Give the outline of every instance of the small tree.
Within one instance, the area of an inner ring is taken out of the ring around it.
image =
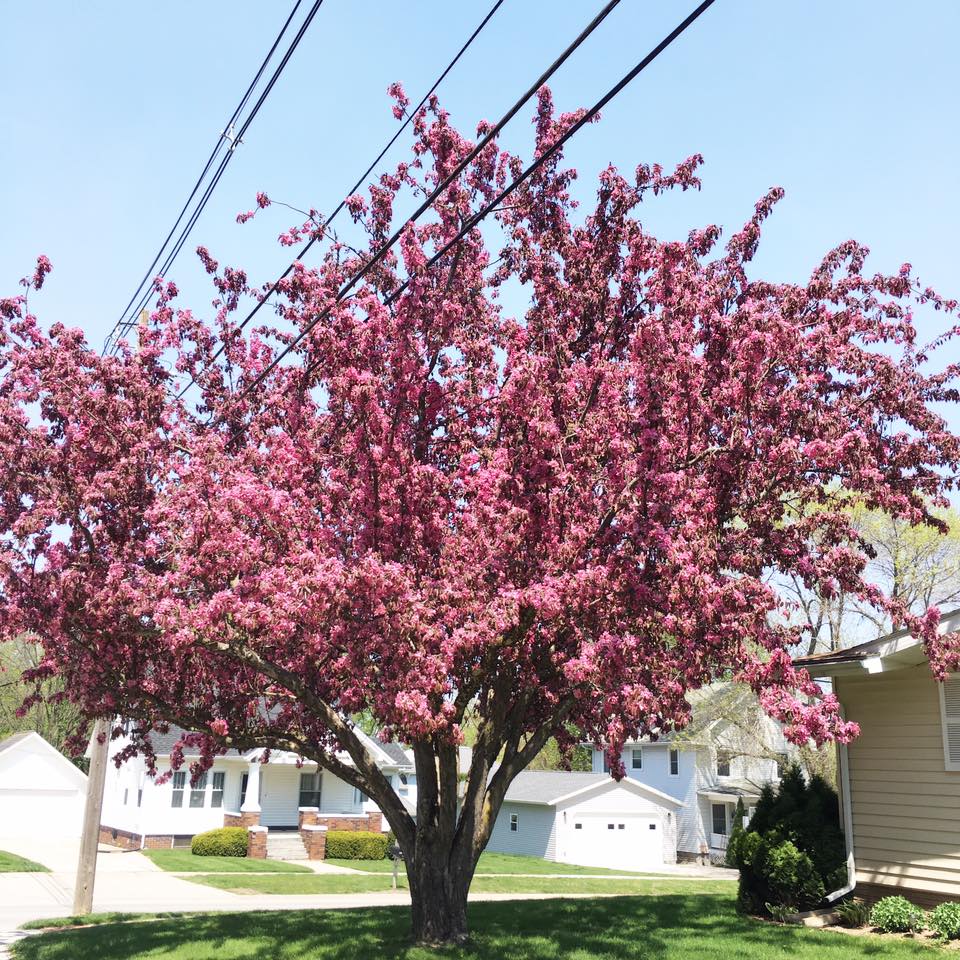
[[[510,784],[553,736],[565,750],[574,729],[608,749],[615,777],[625,739],[670,734],[689,720],[688,691],[730,676],[749,684],[794,742],[848,740],[858,730],[789,659],[802,636],[767,577],[771,570],[884,603],[864,574],[865,557],[844,509],[854,499],[921,523],[957,468],[958,442],[934,407],[956,399],[954,367],[928,374],[910,316],[914,300],[954,308],[914,282],[908,266],[890,276],[863,272],[865,249],[849,241],[828,254],[805,284],[776,283],[748,276],[762,226],[783,191],[773,189],[723,248],[712,224],[680,241],[656,239],[637,219],[640,203],[667,190],[697,188],[698,156],[669,171],[643,165],[628,175],[606,168],[586,215],[575,212],[570,190],[575,175],[556,153],[486,223],[444,249],[522,164],[492,143],[439,195],[429,219],[407,226],[389,257],[370,259],[394,227],[394,206],[439,184],[472,146],[435,102],[416,116],[411,157],[348,205],[361,236],[352,247],[332,239],[316,216],[282,238],[315,237],[321,261],[314,269],[298,262],[279,286],[278,321],[241,331],[235,312],[262,292],[200,250],[218,291],[212,320],[176,306],[174,285],[158,283],[159,302],[137,350],[105,357],[60,323],[43,332],[22,295],[0,302],[0,636],[32,631],[44,647],[33,681],[57,677],[86,718],[121,715],[131,721],[129,749],[155,764],[150,732],[176,722],[199,748],[194,775],[229,748],[287,751],[316,762],[378,802],[405,853],[416,939],[432,943],[464,939],[469,883]],[[381,735],[411,744],[419,782],[415,820],[377,767],[354,728],[356,716],[370,717]],[[954,643],[936,639],[937,611],[918,616],[901,616],[927,643],[937,675],[957,660]],[[535,122],[536,154],[543,156],[577,115],[556,116],[543,90]],[[456,750],[468,725],[477,732],[462,792]],[[506,288],[528,298],[516,317],[498,299]],[[26,286],[35,291],[51,269],[45,257]],[[283,345],[294,344],[289,363],[273,363]]]

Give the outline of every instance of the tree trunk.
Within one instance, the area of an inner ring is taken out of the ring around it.
[[[413,862],[407,865],[412,905],[412,935],[415,943],[432,946],[454,943],[463,943],[467,938],[467,921],[466,912],[467,896],[473,872],[470,868],[458,869],[442,854],[431,856],[415,855]]]

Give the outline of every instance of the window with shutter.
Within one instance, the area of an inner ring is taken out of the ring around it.
[[[949,771],[960,771],[960,675],[952,675],[940,684],[940,699],[945,765],[945,769]]]

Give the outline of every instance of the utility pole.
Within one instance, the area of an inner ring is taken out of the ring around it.
[[[100,827],[109,747],[110,721],[100,717],[95,723],[90,744],[90,761],[79,857],[72,915],[83,916],[92,912]],[[142,309],[139,318],[140,327],[146,326],[149,316],[148,310]]]
[[[90,763],[79,859],[72,914],[80,916],[92,913],[92,908],[101,815],[108,758],[110,723],[107,719],[101,718],[95,722],[90,747]]]

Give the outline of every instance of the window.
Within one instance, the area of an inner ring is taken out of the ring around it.
[[[721,777],[729,777],[731,773],[731,755],[729,751],[723,750],[718,750],[717,755],[717,775]]]
[[[669,750],[669,772],[671,776],[678,776],[680,763],[679,750],[673,748]]]
[[[582,830],[583,826],[583,824],[578,822],[574,824],[574,828],[577,830]]]
[[[124,806],[128,805],[129,789],[125,787],[123,799],[123,804]]]
[[[610,766],[609,759],[605,751],[602,755],[603,765],[603,773],[610,773]]]
[[[510,814],[510,832],[518,832],[519,824],[519,819],[518,814]]]
[[[939,686],[939,690],[945,769],[949,771],[960,771],[960,675],[950,675]]]
[[[613,830],[615,826],[613,823],[608,823],[607,825],[607,829],[609,830]]]
[[[321,796],[321,773],[320,770],[309,773],[300,773],[299,804],[300,807],[315,807],[319,808]]]
[[[143,788],[139,788],[137,792],[137,807],[140,807],[142,803],[143,792]]]
[[[205,803],[207,782],[208,780],[208,773],[204,772],[192,787],[190,791],[189,804],[190,808],[202,808]]]
[[[617,829],[620,830],[624,830],[625,828],[625,824],[621,823],[617,825]]]
[[[642,748],[634,748],[631,752],[631,768],[635,770],[641,770],[643,765]]]
[[[727,832],[727,809],[725,804],[712,804],[712,830],[714,834],[726,836]]]
[[[178,808],[183,806],[183,796],[186,779],[186,773],[182,771],[174,773],[172,779],[172,788],[171,807]]]
[[[407,775],[399,772],[398,777],[399,784],[398,789],[398,794],[401,796],[407,796],[409,792]]]
[[[225,771],[218,771],[213,773],[212,780],[211,807],[220,809],[223,805],[223,797],[225,781]]]
[[[368,796],[364,792],[358,788],[354,788],[354,806],[360,806],[368,800]]]
[[[782,778],[789,764],[789,759],[787,753],[778,753],[776,756],[776,774],[777,778]]]

